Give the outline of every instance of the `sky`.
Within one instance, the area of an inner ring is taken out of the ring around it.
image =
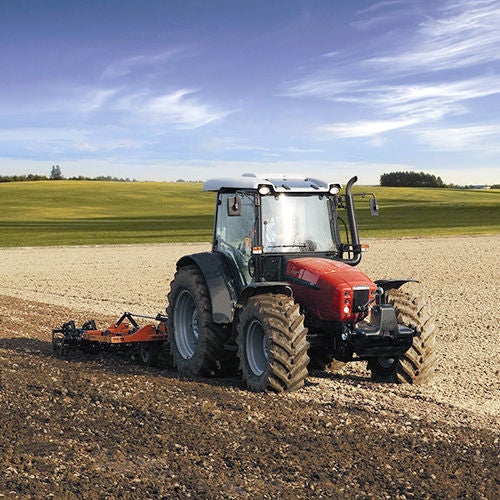
[[[142,180],[197,180],[253,172],[259,174],[280,173],[316,176],[344,184],[355,174],[362,185],[378,184],[381,173],[397,171],[422,171],[440,176],[446,184],[500,184],[500,1],[494,0],[173,0],[0,0],[0,175],[37,173],[49,176],[53,165],[59,165],[64,176],[109,176]]]

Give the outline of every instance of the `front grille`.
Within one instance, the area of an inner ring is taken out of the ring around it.
[[[355,287],[353,291],[353,297],[352,312],[357,312],[362,311],[364,307],[368,303],[369,299],[369,287]]]

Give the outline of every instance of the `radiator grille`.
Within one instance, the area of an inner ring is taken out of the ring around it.
[[[355,287],[353,291],[353,297],[352,312],[358,312],[362,310],[364,306],[368,303],[369,299],[369,287]]]

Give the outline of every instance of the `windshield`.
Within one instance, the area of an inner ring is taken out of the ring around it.
[[[277,196],[268,196],[262,197],[262,240],[264,252],[324,252],[336,250],[335,232],[330,199],[326,196],[313,196],[287,195],[281,194]]]

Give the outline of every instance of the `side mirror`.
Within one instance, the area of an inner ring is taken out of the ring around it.
[[[234,196],[228,198],[228,202],[227,209],[228,216],[241,216],[241,196]]]
[[[376,217],[379,216],[379,209],[377,201],[374,195],[370,200],[370,207],[371,215],[372,217]]]

